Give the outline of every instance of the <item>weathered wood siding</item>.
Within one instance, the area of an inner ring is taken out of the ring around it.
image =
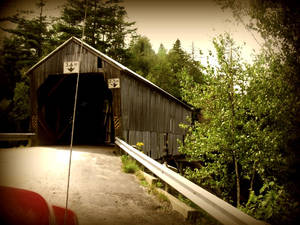
[[[145,153],[154,158],[161,158],[164,154],[164,149],[168,143],[168,154],[178,154],[178,146],[177,139],[183,140],[184,131],[178,125],[186,121],[187,116],[191,116],[191,110],[186,107],[182,103],[171,98],[161,91],[155,88],[150,86],[143,81],[127,73],[122,73],[121,78],[121,109],[123,137],[128,143],[133,145],[139,142],[144,142],[143,150]]]
[[[63,74],[63,66],[64,62],[71,61],[79,61],[80,45],[74,42],[70,42],[58,51],[51,55],[48,59],[44,61],[35,68],[32,72],[33,79],[35,80],[37,90],[41,84],[46,80],[49,75]],[[82,52],[80,71],[82,73],[92,73],[103,72],[103,69],[97,67],[97,56],[87,49],[83,47]]]
[[[41,134],[42,130],[40,126],[39,119],[38,105],[37,98],[37,91],[39,87],[43,84],[49,75],[62,75],[64,62],[73,61],[79,61],[79,56],[81,45],[75,41],[71,41],[64,46],[42,62],[29,73],[31,80],[31,130],[38,134],[37,137]],[[120,70],[116,68],[109,62],[105,60],[105,59],[94,53],[85,47],[83,47],[81,59],[80,72],[83,76],[88,73],[95,73],[96,75],[103,76],[105,80],[112,78],[120,78]],[[120,89],[111,89],[113,98],[113,110],[114,118],[120,118],[121,113],[120,104]],[[115,133],[120,136],[121,132],[121,127],[115,128]],[[98,68],[98,57],[100,57],[102,61],[102,68]]]
[[[133,73],[126,68],[87,45],[83,44],[80,69],[81,76],[92,73],[96,76],[104,76],[105,81],[112,78],[119,78],[121,87],[111,89],[113,100],[112,104],[114,120],[114,128],[115,136],[121,137],[126,141],[133,145],[140,141],[144,143],[143,151],[154,159],[164,157],[166,145],[168,149],[168,154],[178,155],[178,146],[177,139],[183,140],[184,131],[179,126],[179,124],[185,122],[186,118],[191,115],[191,109],[186,105]],[[49,75],[59,75],[63,74],[63,63],[69,61],[79,61],[81,42],[75,38],[68,41],[49,55],[29,71],[31,82],[31,100],[32,114],[31,112],[32,131],[37,133],[37,137],[43,130],[39,121],[39,115],[37,90],[45,81]],[[102,68],[98,68],[98,64],[99,56],[102,60]]]

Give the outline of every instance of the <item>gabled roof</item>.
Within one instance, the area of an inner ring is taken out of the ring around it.
[[[101,57],[109,63],[113,65],[119,69],[127,72],[133,76],[137,78],[153,88],[158,90],[174,100],[182,104],[187,108],[191,109],[191,106],[190,106],[172,95],[161,88],[135,72],[108,56],[81,40],[73,36],[66,41],[38,62],[29,69],[26,73],[27,74],[29,73],[42,63],[52,56],[53,54],[57,52],[70,42],[74,41],[86,48],[95,54]]]

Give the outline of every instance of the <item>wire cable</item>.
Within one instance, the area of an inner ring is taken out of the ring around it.
[[[68,171],[67,189],[66,198],[65,208],[64,219],[64,225],[66,225],[67,219],[68,204],[69,196],[70,179],[71,175],[71,171],[72,153],[73,149],[74,131],[76,115],[77,101],[78,96],[79,80],[80,75],[81,61],[83,46],[83,40],[85,32],[86,19],[87,13],[87,0],[85,0],[85,11],[83,25],[82,35],[80,48],[79,57],[79,67],[77,75],[74,102],[73,114],[72,123],[71,137],[70,148],[69,160]]]

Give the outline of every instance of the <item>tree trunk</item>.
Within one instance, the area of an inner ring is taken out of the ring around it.
[[[37,49],[37,51],[38,59],[42,57],[43,53],[43,39],[42,35],[43,31],[43,24],[44,26],[43,21],[44,23],[43,14],[43,8],[45,5],[45,3],[41,0],[38,4],[40,8],[39,23],[39,45]]]
[[[256,160],[253,164],[252,174],[250,182],[250,189],[249,190],[250,192],[253,191],[253,187],[254,183],[255,174]]]
[[[234,163],[235,167],[236,183],[236,189],[237,205],[237,209],[240,205],[240,181],[239,177],[238,162],[234,151]]]
[[[241,206],[240,205],[240,182],[238,165],[238,161],[236,153],[235,144],[235,115],[234,88],[234,75],[232,69],[232,49],[230,49],[230,67],[229,71],[230,79],[230,87],[228,95],[231,108],[231,112],[232,116],[231,120],[232,138],[233,154],[235,170],[236,180],[236,191],[237,203],[237,207]]]
[[[93,46],[96,47],[96,40],[95,33],[97,33],[96,19],[97,17],[97,3],[98,2],[94,1],[94,13],[93,17],[94,15],[93,22],[93,27],[92,42]]]

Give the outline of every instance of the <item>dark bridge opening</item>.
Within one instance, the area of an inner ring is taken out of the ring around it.
[[[102,74],[81,74],[80,77],[77,104],[74,138],[74,144],[83,145],[98,145],[113,141],[114,137],[112,109],[112,94],[107,85]],[[39,133],[42,144],[70,144],[72,121],[77,75],[70,75],[50,75],[38,90]]]

